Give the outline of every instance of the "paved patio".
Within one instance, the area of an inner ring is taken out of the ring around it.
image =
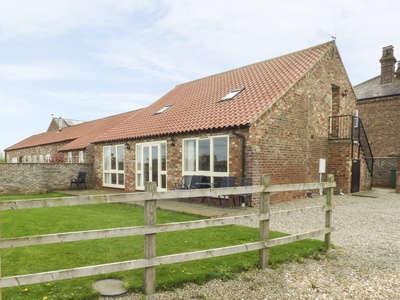
[[[215,217],[230,214],[234,214],[235,211],[239,212],[244,210],[244,208],[236,206],[230,206],[230,203],[226,203],[222,208],[216,198],[209,207],[206,202],[197,201],[189,202],[190,201],[185,199],[180,201],[176,200],[163,200],[157,202],[157,206],[162,209],[183,212],[208,217]],[[63,190],[62,192],[74,195],[91,195],[114,194],[124,193],[124,191],[116,190],[110,190],[106,189],[102,190],[94,189],[73,189],[71,190]],[[386,194],[395,193],[395,189],[385,188],[372,188],[371,190],[355,193],[351,196],[378,198]],[[250,214],[258,212],[258,208],[246,207],[247,213]],[[136,202],[136,204],[143,205],[143,202]]]
[[[176,200],[162,200],[157,202],[157,207],[162,209],[182,212],[208,217],[214,217],[221,216],[229,214],[234,214],[235,211],[239,212],[244,210],[244,207],[233,206],[231,207],[229,202],[225,202],[224,207],[220,206],[218,199],[214,199],[210,205],[210,206],[207,205],[207,201],[203,202],[199,201],[194,201],[190,202],[187,198],[180,201]],[[79,189],[74,189],[70,190],[64,190],[59,192],[61,192],[73,195],[94,195],[111,194],[115,194],[124,193],[124,191],[113,190]],[[257,213],[259,208],[246,207],[247,214]],[[135,202],[134,204],[143,205],[143,202]]]

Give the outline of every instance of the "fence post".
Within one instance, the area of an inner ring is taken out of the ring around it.
[[[261,220],[259,223],[259,235],[260,241],[267,243],[269,240],[269,235],[270,225],[269,218],[266,220]],[[268,214],[269,216],[270,211],[270,193],[267,193],[263,191],[260,194],[260,205],[259,214]],[[261,269],[266,269],[268,266],[269,249],[265,248],[259,250],[259,264]],[[264,191],[270,183],[270,176],[262,175],[260,179],[260,184],[264,186]]]
[[[156,267],[148,267],[144,269],[144,295],[150,295],[155,293],[156,281]],[[144,207],[144,220],[145,226],[156,226],[156,200],[145,200]],[[156,233],[152,234],[144,234],[144,258],[150,260],[156,256]],[[145,189],[146,192],[156,192],[156,182],[146,182]]]
[[[332,219],[332,207],[333,191],[333,187],[329,187],[331,188],[327,188],[326,195],[326,205],[325,222],[325,226],[326,228],[330,228],[332,224],[331,225]],[[331,234],[330,232],[325,234],[325,246],[327,250],[329,250],[331,245]],[[328,174],[327,178],[328,182],[334,182],[334,175],[332,174]]]

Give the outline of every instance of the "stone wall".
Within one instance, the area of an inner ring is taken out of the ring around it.
[[[69,189],[71,179],[77,177],[79,171],[87,171],[86,179],[87,187],[93,187],[93,169],[92,164],[68,164],[58,163],[54,164],[38,163],[15,163],[13,164],[0,164],[0,194],[25,194],[38,193],[56,190],[62,190]],[[77,188],[75,184],[73,188]]]

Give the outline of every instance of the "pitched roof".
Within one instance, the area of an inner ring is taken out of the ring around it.
[[[309,71],[332,47],[336,47],[334,40],[317,46],[229,71],[179,85],[155,102],[119,124],[101,136],[97,138],[95,142],[102,142],[181,133],[193,131],[233,127],[247,125],[254,121],[263,112],[278,99]],[[223,101],[218,101],[232,91],[238,89],[245,89],[231,100]]]
[[[326,43],[278,57],[193,81],[179,85],[151,105],[142,109],[83,123],[65,128],[60,131],[46,132],[32,136],[6,149],[6,151],[55,143],[68,142],[59,151],[83,149],[92,143],[101,142],[123,140],[203,130],[217,129],[249,125],[253,122],[278,99],[295,84],[333,48],[336,48],[334,40]],[[232,99],[220,100],[230,93],[238,89],[241,91]]]
[[[110,129],[131,116],[135,115],[139,111],[137,110],[128,112],[108,117],[87,122],[64,128],[59,131],[51,131],[31,136],[26,139],[7,148],[6,151],[43,145],[57,143],[66,142],[68,143],[59,149],[59,151],[66,151],[71,150],[84,149],[94,141],[99,136]]]
[[[372,99],[386,97],[400,94],[400,79],[396,77],[391,83],[385,84],[381,84],[381,76],[378,76],[359,84],[353,87],[356,94],[358,100]]]
[[[63,117],[56,118],[58,117],[53,117],[51,121],[47,131],[57,131],[57,130],[71,126],[77,125],[78,124],[86,122],[84,121],[76,120],[61,118]]]

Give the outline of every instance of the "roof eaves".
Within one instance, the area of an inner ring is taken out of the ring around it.
[[[381,99],[395,97],[400,96],[400,93],[398,93],[396,94],[382,95],[370,97],[363,98],[357,99],[358,100],[356,101],[361,103],[365,101],[372,100],[379,100]]]
[[[77,138],[74,138],[72,139],[59,140],[52,142],[44,143],[40,143],[32,144],[28,146],[15,146],[17,147],[11,146],[7,148],[3,150],[5,151],[16,150],[32,148],[40,146],[52,145],[55,144],[67,142],[71,142],[75,140]]]

